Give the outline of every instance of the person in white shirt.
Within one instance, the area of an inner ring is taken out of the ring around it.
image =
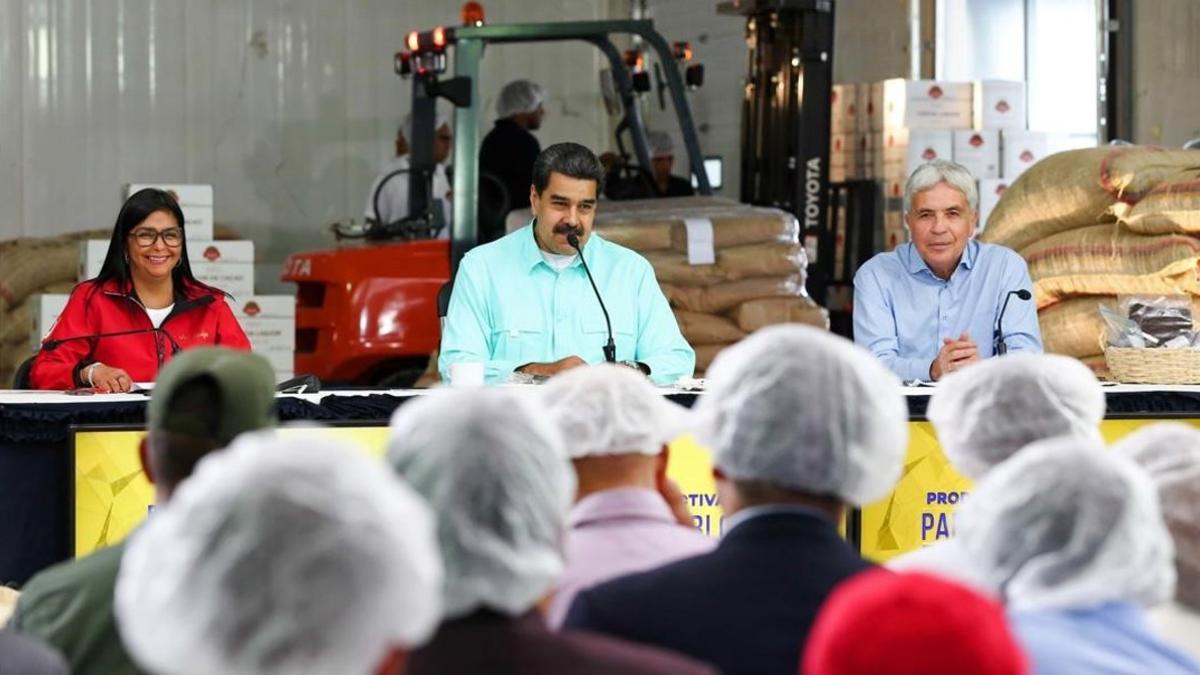
[[[408,216],[409,181],[410,177],[409,139],[412,135],[412,115],[408,114],[404,119],[396,134],[396,157],[387,162],[373,182],[367,194],[364,215],[366,219],[386,224],[398,221]],[[433,158],[436,164],[432,180],[431,199],[440,200],[445,226],[437,233],[437,238],[448,238],[451,214],[450,201],[451,187],[446,162],[450,155],[453,138],[450,118],[440,111],[435,122],[435,136],[433,142]]]

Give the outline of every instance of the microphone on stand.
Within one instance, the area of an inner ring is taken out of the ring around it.
[[[616,348],[612,330],[610,318],[604,303],[584,258],[577,233],[578,228],[573,228],[567,234],[568,244],[575,249],[599,303],[606,322],[608,338],[603,350],[605,361],[611,363],[616,363]]]
[[[94,340],[104,338],[116,337],[146,333],[158,333],[162,329],[155,327],[145,328],[122,331],[73,336],[63,338],[46,340],[39,349],[39,351],[52,351],[65,343],[83,340]],[[171,340],[174,346],[174,339]]]
[[[994,354],[998,356],[1003,355],[1007,353],[1007,346],[1002,329],[1002,322],[1006,311],[1007,305],[1012,296],[1015,295],[1022,301],[1027,301],[1031,299],[1032,295],[1027,289],[1016,289],[1010,291],[1006,294],[1005,299],[997,319],[993,334]]]

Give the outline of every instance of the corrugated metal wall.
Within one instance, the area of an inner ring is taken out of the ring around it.
[[[294,250],[328,244],[325,226],[336,219],[360,218],[371,179],[390,153],[397,122],[409,106],[410,87],[392,73],[392,57],[407,30],[457,22],[458,3],[381,0],[0,0],[0,239],[112,226],[124,183],[152,181],[215,184],[215,218],[258,242],[260,258],[275,263]],[[542,144],[571,139],[598,146],[606,143],[608,121],[597,90],[598,54],[591,46],[569,44],[497,47],[486,57],[481,86],[488,129],[495,92],[510,78],[529,77],[545,84],[549,94]],[[579,0],[511,0],[486,3],[490,23],[628,17],[626,3]],[[274,267],[258,275],[268,286]]]

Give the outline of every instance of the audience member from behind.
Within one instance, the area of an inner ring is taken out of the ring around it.
[[[575,481],[558,432],[535,406],[533,396],[511,390],[444,390],[405,404],[393,415],[388,459],[399,474],[428,500],[435,513],[445,569],[442,624],[429,644],[413,653],[409,665],[411,675],[439,673],[574,673],[699,673],[711,671],[684,658],[642,646],[627,644],[601,636],[550,632],[537,608],[549,594],[562,569],[566,516],[575,492]]]
[[[144,472],[156,488],[156,502],[160,507],[168,503],[177,487],[188,479],[197,463],[206,455],[229,444],[240,433],[274,427],[274,372],[268,361],[259,355],[216,347],[183,351],[163,369],[147,407],[147,435],[139,448]],[[86,556],[51,567],[32,578],[21,597],[12,623],[18,630],[45,640],[65,654],[75,674],[119,675],[139,672],[121,644],[113,618],[113,589],[126,546],[123,541]]]
[[[1188,425],[1168,422],[1151,425],[1138,430],[1116,443],[1111,450],[1117,454],[1130,457],[1150,474],[1158,489],[1161,510],[1174,542],[1177,583],[1174,601],[1157,606],[1149,612],[1151,622],[1162,635],[1200,661],[1200,430]]]
[[[1155,634],[1146,620],[1144,609],[1167,600],[1173,593],[1175,578],[1170,537],[1159,510],[1158,497],[1151,479],[1128,459],[1104,450],[1100,442],[1074,437],[1056,437],[1030,445],[986,475],[958,512],[957,523],[964,552],[978,565],[984,582],[1006,602],[1013,627],[1038,673],[1084,675],[1090,673],[1200,673],[1200,665]]]
[[[698,402],[697,439],[712,450],[718,495],[725,513],[724,538],[713,552],[619,579],[579,592],[567,615],[566,627],[590,629],[679,651],[712,663],[727,675],[794,672],[813,619],[826,596],[837,584],[871,567],[838,535],[838,524],[847,504],[862,505],[884,496],[899,477],[907,441],[907,410],[898,379],[865,350],[842,338],[805,326],[788,325],[765,328],[722,352],[708,372],[708,391]]]
[[[1008,625],[1002,605],[952,581],[920,573],[893,574],[879,569],[858,576],[835,589],[820,611],[809,638],[800,671],[801,675],[924,675],[928,674],[1019,675],[1029,672],[1026,659]]]
[[[566,551],[566,567],[548,612],[548,625],[559,627],[577,591],[628,573],[650,569],[675,560],[711,551],[716,541],[696,530],[676,485],[667,478],[668,450],[666,443],[684,431],[686,410],[664,398],[644,376],[629,368],[608,363],[569,371],[552,380],[542,389],[549,417],[559,426],[580,485],[570,515]]]
[[[229,449],[205,461],[165,508],[133,536],[117,582],[115,607],[120,631],[136,661],[149,671],[166,675],[234,673],[241,675],[402,673],[407,650],[425,641],[435,626],[440,607],[441,568],[432,517],[427,506],[382,464],[351,445],[320,438],[289,439],[250,433],[238,439]]]
[[[927,414],[946,456],[957,472],[974,481],[980,480],[993,468],[1030,443],[1061,435],[1074,436],[1096,442],[1100,441],[1099,426],[1106,408],[1105,396],[1097,379],[1089,368],[1076,359],[1059,355],[1027,353],[1016,353],[985,361],[947,376],[933,392]],[[972,566],[953,539],[937,541],[930,546],[892,560],[887,565],[894,569],[921,569],[951,577],[965,583],[972,583]]]

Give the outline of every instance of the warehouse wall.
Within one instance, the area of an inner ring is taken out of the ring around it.
[[[1200,3],[1195,0],[1155,0],[1134,2],[1134,117],[1135,141],[1139,143],[1178,145],[1190,139],[1200,137]]]
[[[214,183],[216,219],[258,242],[260,291],[277,288],[278,264],[292,251],[329,245],[328,223],[353,217],[360,220],[371,178],[390,153],[396,126],[409,104],[410,90],[392,71],[392,58],[406,30],[456,22],[458,4],[385,0],[187,0],[117,0],[109,3],[71,0],[0,0],[0,205],[0,239],[111,226],[120,204],[121,185],[133,181]],[[545,125],[538,135],[544,144],[570,138],[600,145],[609,125],[596,86],[600,62],[594,48],[573,44],[498,47],[487,54],[482,81],[484,131],[492,125],[495,92],[509,79],[525,76],[543,82],[549,92]],[[628,16],[627,2],[576,0],[510,0],[487,3],[490,22],[619,18]]]

